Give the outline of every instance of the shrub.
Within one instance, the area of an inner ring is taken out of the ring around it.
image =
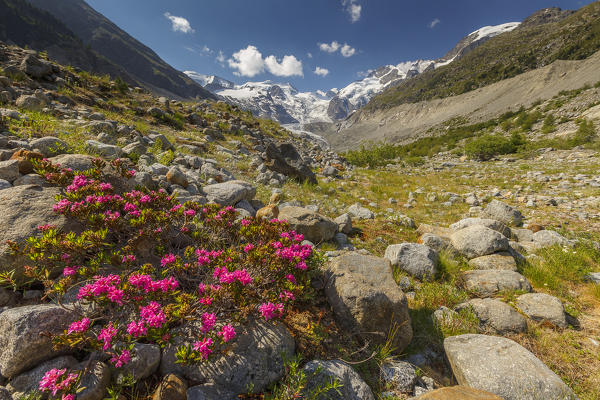
[[[590,143],[596,136],[596,132],[595,127],[593,122],[586,119],[584,119],[578,122],[579,126],[574,136],[573,141],[573,145],[576,146]]]
[[[54,211],[81,222],[85,228],[80,232],[62,232],[50,225],[38,226],[41,235],[29,238],[25,245],[11,244],[13,251],[28,256],[31,262],[24,274],[33,281],[43,283],[48,296],[59,297],[74,289],[78,299],[87,301],[94,310],[93,316],[76,307],[79,318],[63,334],[53,337],[54,344],[89,352],[100,351],[106,354],[114,367],[118,368],[130,362],[135,342],[153,343],[163,346],[172,341],[176,331],[172,329],[186,321],[198,321],[198,329],[192,345],[179,347],[177,353],[178,363],[207,361],[229,345],[242,330],[245,322],[252,317],[274,320],[281,318],[295,300],[308,294],[310,273],[318,262],[310,246],[301,245],[303,237],[290,230],[286,222],[239,217],[234,208],[188,202],[182,205],[164,191],[136,190],[121,194],[117,193],[101,171],[106,165],[97,159],[93,169],[76,175],[47,161],[36,162],[36,170],[50,182],[65,187],[65,193],[54,206]],[[118,161],[111,164],[121,175],[132,176],[130,172]],[[70,382],[61,393],[65,395],[73,393],[77,386]],[[181,243],[189,244],[182,250]],[[10,273],[4,279],[10,282]]]
[[[497,155],[508,154],[516,152],[517,148],[513,141],[500,135],[485,135],[471,141],[465,145],[465,154],[473,158],[485,161],[490,159]]]
[[[116,78],[114,82],[115,83],[115,87],[120,93],[124,94],[129,90],[129,86],[120,76]]]

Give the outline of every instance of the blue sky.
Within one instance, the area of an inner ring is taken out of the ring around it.
[[[538,9],[555,6],[565,9],[576,9],[592,1],[570,0],[171,0],[85,0],[92,6],[134,37],[157,52],[164,60],[180,70],[190,70],[209,75],[215,74],[238,83],[267,80],[291,83],[300,90],[325,90],[335,87],[340,88],[357,79],[366,71],[385,65],[420,59],[434,59],[442,56],[467,34],[483,26],[520,21]]]

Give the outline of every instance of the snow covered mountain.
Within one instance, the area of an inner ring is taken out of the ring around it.
[[[256,116],[273,119],[283,124],[306,124],[316,122],[332,122],[344,119],[353,112],[367,104],[373,97],[387,88],[418,75],[426,71],[444,66],[459,58],[491,38],[519,27],[519,21],[493,26],[485,26],[471,33],[459,41],[455,47],[443,57],[437,60],[422,60],[403,62],[396,65],[386,65],[371,71],[365,78],[353,82],[341,89],[333,89],[326,91],[300,92],[289,83],[257,82],[249,82],[239,85],[219,77],[199,74],[193,71],[184,71],[188,76],[198,82],[207,89],[228,101],[252,112]]]

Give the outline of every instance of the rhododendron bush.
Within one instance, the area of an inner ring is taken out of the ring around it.
[[[58,198],[53,211],[82,222],[82,228],[76,232],[62,232],[50,225],[39,226],[40,235],[29,239],[24,246],[13,245],[14,251],[27,255],[32,262],[25,269],[26,276],[45,285],[48,297],[59,299],[59,303],[80,316],[63,334],[54,338],[55,344],[90,351],[98,350],[106,353],[115,367],[126,365],[134,355],[135,342],[153,343],[163,346],[173,340],[174,328],[189,320],[198,321],[200,327],[191,345],[178,351],[179,362],[207,361],[235,341],[248,318],[280,319],[292,303],[305,295],[310,273],[317,261],[310,246],[302,245],[303,237],[290,230],[286,222],[240,218],[234,208],[189,202],[182,205],[165,191],[134,190],[118,194],[101,171],[108,168],[98,160],[92,170],[76,173],[45,161],[38,161],[35,169],[50,182],[64,186],[64,195]],[[126,178],[133,174],[118,162],[112,166]]]

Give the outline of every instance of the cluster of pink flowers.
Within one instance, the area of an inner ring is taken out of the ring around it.
[[[213,340],[210,338],[204,338],[203,340],[194,342],[192,347],[194,350],[199,352],[202,360],[206,360],[213,351],[211,347],[213,344]]]
[[[166,292],[177,289],[179,287],[179,283],[174,277],[170,277],[155,281],[149,275],[141,274],[132,274],[128,279],[129,283],[136,288],[141,289],[146,293],[161,291],[166,293]]]
[[[247,269],[237,270],[230,272],[224,267],[220,268],[216,267],[213,273],[213,277],[219,280],[220,283],[230,284],[236,281],[240,282],[244,286],[252,282],[253,280],[252,278],[246,270]]]
[[[115,337],[118,332],[116,328],[113,325],[111,321],[108,326],[107,326],[101,330],[99,335],[98,336],[98,340],[103,341],[103,348],[106,352],[111,346],[112,339]]]
[[[114,303],[122,304],[124,296],[124,291],[118,288],[121,279],[119,275],[112,274],[105,277],[94,277],[95,281],[94,283],[88,284],[80,288],[77,297],[79,299],[106,295],[107,299]]]
[[[136,260],[136,259],[135,255],[124,255],[122,258],[122,262],[124,263],[131,262],[135,262]]]
[[[274,304],[270,302],[266,302],[259,306],[259,310],[261,314],[267,321],[274,318],[280,317],[283,315],[284,305],[281,303]]]
[[[153,301],[146,306],[140,308],[140,316],[142,319],[142,321],[146,323],[148,327],[155,328],[161,328],[166,321],[165,313],[164,315],[161,305]]]
[[[164,267],[173,263],[177,260],[176,259],[175,255],[171,254],[167,254],[163,256],[161,260],[161,266]]]
[[[228,324],[224,326],[223,326],[221,330],[217,335],[222,336],[224,342],[228,342],[234,338],[235,338],[236,334],[236,332],[233,326],[229,324]]]
[[[197,257],[197,262],[199,266],[202,266],[210,263],[211,259],[213,260],[224,254],[224,252],[222,251],[207,251],[203,249],[196,249],[195,253]]]
[[[66,369],[58,369],[54,368],[46,372],[39,384],[39,390],[43,392],[51,392],[53,396],[56,396],[58,392],[69,390],[71,385],[77,380],[79,374],[72,373],[66,374]],[[64,394],[62,397],[63,400],[74,400],[73,396],[69,394]]]
[[[72,184],[67,187],[67,192],[73,192],[91,183],[93,181],[89,181],[84,175],[76,175],[73,179]]]
[[[110,360],[111,363],[117,368],[119,368],[129,363],[131,359],[131,354],[129,350],[123,350],[120,355],[114,354]]]
[[[67,332],[67,334],[78,333],[86,332],[89,328],[91,322],[89,318],[84,318],[79,321],[76,321],[71,324]]]

